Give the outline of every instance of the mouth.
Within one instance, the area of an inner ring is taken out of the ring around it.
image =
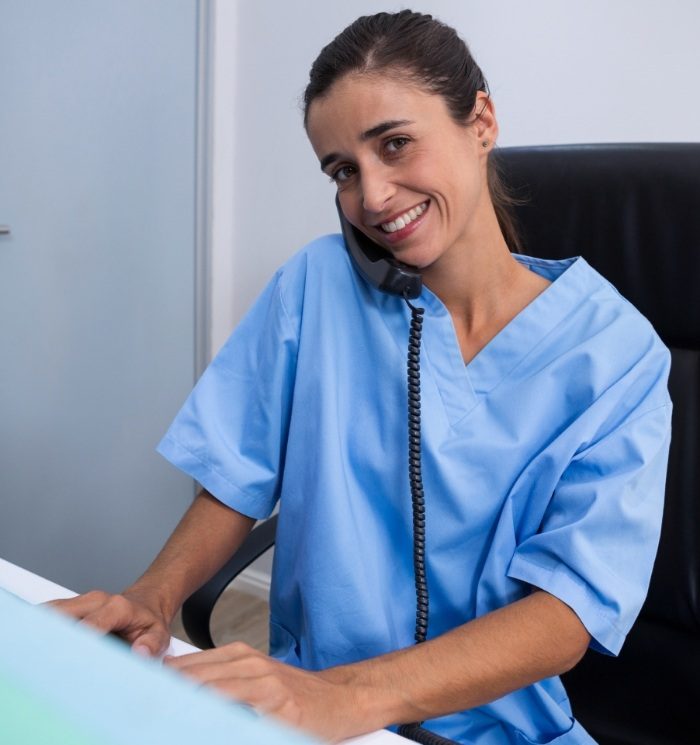
[[[422,221],[424,215],[428,209],[431,200],[427,200],[403,212],[394,216],[389,220],[375,226],[376,230],[381,233],[384,239],[392,243],[399,241],[411,234],[419,225]]]
[[[429,200],[426,201],[393,218],[389,221],[379,224],[379,228],[386,233],[393,233],[402,229],[409,224],[414,221],[424,213],[428,206]]]

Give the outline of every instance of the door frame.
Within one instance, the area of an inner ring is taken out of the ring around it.
[[[212,220],[212,173],[213,135],[212,126],[214,106],[214,5],[213,0],[198,0],[197,15],[197,56],[196,123],[195,188],[194,283],[194,365],[195,377],[199,378],[209,362],[211,350],[211,327],[212,307],[211,300]]]

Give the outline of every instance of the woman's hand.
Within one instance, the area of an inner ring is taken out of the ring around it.
[[[129,642],[135,652],[148,656],[157,656],[166,652],[170,640],[169,621],[153,602],[134,591],[127,590],[123,594],[113,595],[100,591],[94,591],[69,599],[52,601],[47,604],[68,615],[79,620],[104,633],[114,633]]]
[[[334,742],[369,730],[358,705],[356,692],[351,687],[327,680],[322,673],[308,672],[277,661],[241,642],[234,643],[204,652],[165,659],[167,665],[204,684],[212,686],[231,698],[249,705],[259,712],[271,715],[284,722],[327,740]]]
[[[98,591],[90,592],[75,598],[49,603],[55,608],[105,633],[114,633],[130,642],[134,651],[147,655],[156,656],[166,652],[170,639],[169,624],[184,600],[213,575],[242,543],[256,520],[231,509],[203,490],[194,501],[163,548],[147,571],[121,594],[113,595]],[[207,547],[206,553],[200,550],[205,543]]]

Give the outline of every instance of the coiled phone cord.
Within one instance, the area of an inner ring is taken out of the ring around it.
[[[413,524],[413,556],[416,597],[416,613],[415,640],[417,644],[424,642],[427,637],[429,614],[429,601],[425,562],[425,505],[421,466],[421,414],[420,371],[420,350],[424,309],[413,306],[405,295],[404,298],[412,313],[408,346],[407,365],[408,399],[408,455],[410,488],[412,500]]]
[[[432,732],[424,728],[419,723],[401,725],[398,729],[398,734],[403,737],[407,738],[422,745],[459,745],[459,743]]]
[[[415,641],[418,645],[427,639],[429,615],[429,600],[425,561],[425,506],[421,464],[421,406],[420,383],[420,350],[424,309],[411,304],[405,293],[404,299],[412,313],[408,346],[407,367],[408,391],[408,436],[409,478],[412,501],[413,523],[413,553],[416,596],[416,614]],[[398,729],[399,735],[425,745],[458,745],[453,741],[442,737],[422,727],[420,723],[401,724]]]

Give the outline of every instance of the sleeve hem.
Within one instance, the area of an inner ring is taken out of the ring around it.
[[[249,517],[259,520],[268,518],[273,510],[274,504],[261,504],[260,500],[253,497],[242,490],[223,475],[218,472],[170,436],[166,434],[156,448],[157,452],[172,464],[197,481],[210,493],[225,505]]]
[[[607,618],[600,612],[599,605],[590,589],[582,582],[574,577],[562,566],[548,567],[532,562],[516,555],[511,562],[507,574],[510,578],[522,581],[547,592],[556,597],[570,607],[578,617],[591,636],[591,647],[602,653],[614,656],[619,654],[626,636]]]

